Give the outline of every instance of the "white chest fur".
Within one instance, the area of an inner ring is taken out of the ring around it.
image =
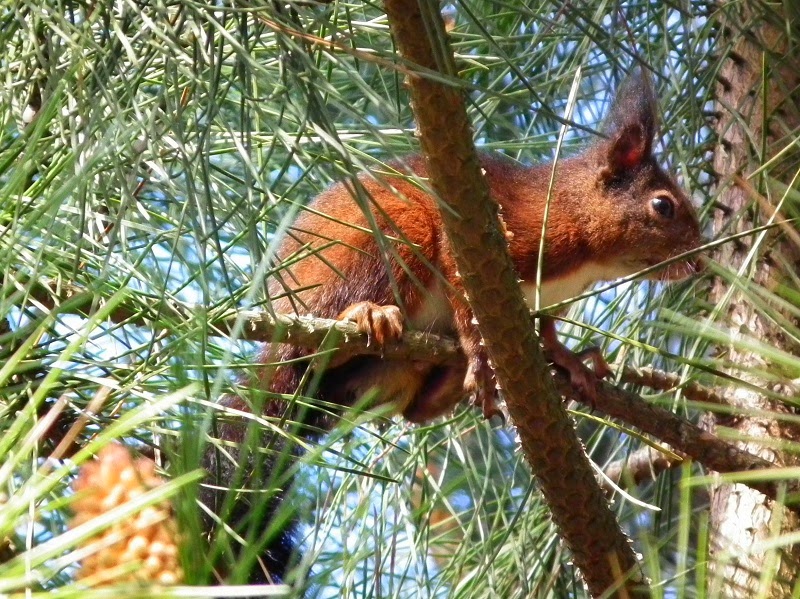
[[[613,280],[631,273],[618,267],[614,268],[597,263],[591,262],[562,277],[547,280],[543,285],[539,306],[546,307],[579,295],[596,282]],[[453,316],[451,306],[444,292],[444,284],[437,280],[432,287],[428,289],[424,301],[409,322],[409,329],[439,333],[453,331]],[[522,281],[521,286],[526,302],[532,310],[535,306],[536,286],[534,282]]]
[[[544,282],[542,286],[539,307],[543,308],[563,301],[581,294],[594,284],[601,281],[610,281],[631,273],[618,267],[614,268],[595,262],[590,262],[562,277],[550,279]],[[528,306],[533,310],[536,305],[536,286],[534,282],[528,281],[522,281],[521,286]]]

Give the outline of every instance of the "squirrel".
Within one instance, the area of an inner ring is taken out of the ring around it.
[[[340,364],[334,357],[318,381],[314,395],[328,406],[350,406],[366,393],[375,393],[375,403],[392,402],[397,412],[414,424],[446,414],[465,398],[472,396],[488,418],[497,413],[495,385],[474,319],[463,292],[434,197],[412,180],[428,177],[424,158],[415,156],[389,164],[391,174],[361,174],[356,181],[337,183],[316,197],[297,219],[276,252],[283,265],[268,283],[275,312],[353,321],[379,345],[398,338],[406,328],[457,336],[467,360],[459,366],[385,360],[377,356],[352,357]],[[546,307],[576,296],[595,283],[629,275],[700,247],[702,237],[694,207],[672,177],[661,168],[652,153],[657,126],[656,101],[649,78],[637,68],[620,87],[602,129],[604,135],[576,156],[558,161],[551,190],[552,163],[526,167],[502,156],[482,155],[481,163],[494,200],[499,204],[510,254],[529,305],[534,307],[542,230],[545,234],[539,306]],[[255,385],[270,391],[262,411],[266,417],[286,418],[287,396],[297,394],[308,376],[310,350],[283,344],[268,344],[259,361],[278,364]],[[554,319],[544,316],[540,328],[544,351],[556,367],[566,370],[576,388],[592,400],[597,380],[611,371],[597,348],[576,355],[557,339]],[[329,411],[306,408],[301,416],[294,407],[290,418],[302,425],[301,434],[307,437],[330,429],[335,421]],[[282,578],[290,542],[285,536],[274,542],[266,554],[268,571]],[[695,260],[675,261],[653,275],[663,280],[682,279],[699,269]],[[211,457],[206,462],[225,481],[232,480],[235,463]],[[242,425],[225,424],[217,431],[224,440],[243,441]],[[252,409],[241,396],[227,396],[224,404],[247,412]],[[364,211],[356,198],[368,198],[369,212]],[[593,362],[594,372],[582,363],[587,357]],[[542,222],[549,197],[548,222]],[[375,228],[382,232],[382,242],[376,241]]]

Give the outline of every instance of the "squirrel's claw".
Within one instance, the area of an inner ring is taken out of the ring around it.
[[[563,371],[569,376],[572,387],[580,393],[594,409],[597,396],[596,383],[606,374],[607,366],[599,373],[588,368],[582,361],[581,356],[559,342],[558,346],[545,347],[546,356],[552,361],[554,366]]]
[[[484,352],[480,351],[478,355],[469,360],[469,365],[464,381],[464,390],[472,399],[473,405],[480,407],[485,418],[489,420],[498,415],[504,423],[508,420],[506,414],[499,403],[494,373]]]
[[[365,301],[353,304],[347,308],[338,316],[337,320],[345,320],[355,322],[360,332],[365,333],[380,345],[384,345],[387,341],[397,341],[403,335],[403,320],[401,311],[397,306],[391,305],[382,306],[374,303]]]

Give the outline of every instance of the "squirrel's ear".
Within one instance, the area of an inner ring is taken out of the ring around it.
[[[606,164],[604,170],[608,177],[616,178],[637,167],[650,158],[657,120],[655,99],[649,78],[641,68],[636,68],[627,78],[620,87],[604,124],[603,131],[607,139],[600,143],[604,150]]]

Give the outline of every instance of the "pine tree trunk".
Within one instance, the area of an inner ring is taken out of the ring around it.
[[[725,1],[721,2],[721,42],[728,51],[718,76],[716,133],[719,139],[714,158],[721,206],[714,219],[715,236],[725,236],[767,224],[782,196],[773,179],[789,184],[793,173],[782,172],[780,165],[797,166],[797,150],[791,158],[784,153],[779,161],[761,174],[750,176],[795,140],[800,119],[800,65],[796,57],[797,34],[792,41],[789,15],[779,14],[781,4]],[[759,543],[787,531],[798,530],[798,516],[745,486],[721,484],[711,489],[711,571],[709,596],[730,598],[789,597],[797,583],[800,552],[798,547],[776,552],[758,548]],[[704,423],[712,433],[725,427],[744,439],[739,443],[748,450],[781,465],[796,465],[798,460],[776,449],[775,439],[799,440],[800,430],[780,417],[794,411],[782,401],[770,401],[759,391],[741,386],[729,390],[728,401],[735,409],[729,414],[710,414]],[[800,246],[791,240],[793,223],[761,235],[753,235],[727,244],[713,257],[732,273],[770,290],[796,276]],[[712,300],[719,312],[716,320],[729,330],[732,341],[747,336],[796,354],[798,349],[773,318],[769,318],[746,291],[731,284],[732,278],[718,277],[713,287]],[[737,366],[734,375],[758,387],[788,396],[793,392],[788,385],[769,382],[755,374],[742,374],[747,368],[754,372],[774,371],[766,358],[754,352],[731,347],[720,347],[720,357]]]

